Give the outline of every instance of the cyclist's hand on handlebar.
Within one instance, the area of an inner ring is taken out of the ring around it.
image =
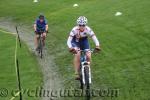
[[[69,52],[73,53],[74,54],[78,53],[77,52],[74,48],[69,48]]]
[[[34,32],[37,33],[36,29]]]
[[[95,52],[100,52],[101,50],[100,46],[96,46],[95,48]]]
[[[48,29],[47,31],[44,32],[48,33]]]

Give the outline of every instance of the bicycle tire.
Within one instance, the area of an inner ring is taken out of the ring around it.
[[[90,89],[89,76],[89,66],[85,66],[84,69],[85,81],[86,90],[85,88],[86,91],[86,94],[87,100],[90,100]]]
[[[40,42],[39,48],[40,52],[40,57],[42,60],[43,54],[43,50],[42,52],[43,47],[41,35],[39,40]]]
[[[81,71],[82,67],[81,65],[80,70],[80,89],[82,89],[83,91],[84,86],[82,78],[83,78],[82,75],[82,69]]]

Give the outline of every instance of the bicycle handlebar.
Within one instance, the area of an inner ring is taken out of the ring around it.
[[[92,53],[99,52],[99,51],[95,49],[91,49],[89,50],[80,50],[78,51],[85,52],[90,51]]]
[[[48,31],[44,31],[40,30],[38,33],[42,34],[43,33],[45,32],[48,33]],[[35,33],[37,33],[37,32],[36,30]]]
[[[78,51],[84,52],[91,51],[89,52],[94,52],[94,49],[89,49],[91,50],[80,50]]]

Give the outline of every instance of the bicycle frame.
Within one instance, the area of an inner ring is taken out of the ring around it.
[[[38,51],[40,54],[41,59],[43,56],[42,52],[43,52],[42,48],[43,50],[43,44],[42,46],[43,42],[43,38],[42,33],[44,32],[40,32],[38,39],[38,45],[39,51]]]

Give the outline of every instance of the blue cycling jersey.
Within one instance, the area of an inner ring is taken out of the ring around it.
[[[38,19],[35,21],[36,27],[36,31],[38,32],[47,30],[46,29],[47,22],[45,18],[43,22],[39,22],[41,21]]]

